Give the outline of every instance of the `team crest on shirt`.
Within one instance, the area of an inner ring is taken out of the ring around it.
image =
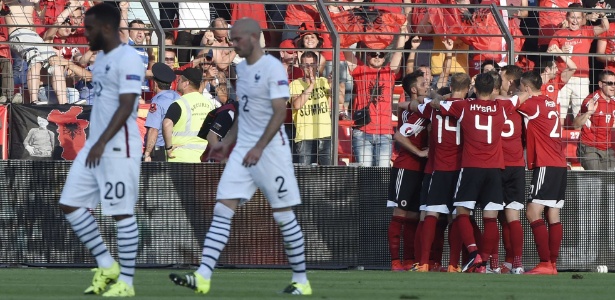
[[[151,103],[149,110],[149,112],[154,113],[157,111],[157,107],[156,103]]]
[[[402,135],[406,137],[413,135],[416,137],[425,127],[420,125],[407,123],[404,123],[400,128],[399,130]]]
[[[257,82],[259,81],[261,77],[259,73],[255,74],[254,80],[255,78],[255,83],[259,83]]]
[[[107,75],[110,70],[111,66],[107,64],[105,68],[105,75]]]

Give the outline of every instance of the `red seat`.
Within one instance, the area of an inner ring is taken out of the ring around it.
[[[574,167],[580,167],[581,165],[579,159],[577,155],[577,150],[580,137],[580,130],[563,129],[562,132],[562,142],[565,148],[565,154],[568,162]]]

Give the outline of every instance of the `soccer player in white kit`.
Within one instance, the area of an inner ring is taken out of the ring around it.
[[[312,295],[312,290],[306,275],[303,234],[291,207],[302,202],[294,172],[288,138],[282,125],[286,115],[286,103],[290,97],[287,73],[280,61],[272,56],[264,53],[259,43],[261,30],[257,22],[247,17],[236,21],[231,30],[231,40],[236,53],[246,59],[237,66],[237,97],[239,101],[238,118],[222,141],[211,148],[210,159],[223,160],[236,142],[220,180],[217,192],[217,202],[213,211],[213,220],[205,239],[201,265],[196,272],[184,275],[170,274],[170,278],[175,284],[194,289],[196,293],[206,294],[210,288],[210,278],[220,254],[228,241],[232,218],[238,206],[250,199],[259,187],[268,200],[273,210],[273,216],[281,231],[287,256],[293,271],[291,284],[282,292],[297,295]]]
[[[138,244],[138,229],[134,213],[134,207],[138,198],[138,189],[141,160],[141,139],[136,121],[137,114],[138,98],[141,93],[141,83],[145,75],[140,58],[134,48],[121,43],[119,36],[120,13],[116,8],[106,4],[99,4],[88,10],[85,15],[85,33],[91,49],[98,52],[93,73],[93,81],[95,96],[91,114],[89,135],[84,147],[78,154],[71,168],[60,199],[60,206],[76,234],[95,258],[98,266],[91,286],[85,290],[85,294],[100,294],[104,292],[103,296],[118,297],[134,296],[133,280]],[[94,209],[100,202],[103,214],[113,216],[117,223],[117,237],[119,264],[113,259],[101,237],[97,223],[88,209]],[[107,284],[115,282],[106,292]]]

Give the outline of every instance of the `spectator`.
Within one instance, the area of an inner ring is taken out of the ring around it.
[[[147,71],[149,66],[149,53],[147,49],[143,47],[138,47],[144,45],[146,38],[145,24],[141,19],[136,19],[127,24],[128,16],[128,12],[130,5],[128,1],[123,1],[120,3],[121,19],[120,28],[124,28],[128,27],[128,29],[122,29],[121,32],[122,41],[129,45],[134,46],[142,60],[145,72]],[[149,91],[149,83],[146,76],[142,83],[142,91]]]
[[[290,87],[291,104],[293,109],[293,120],[296,130],[295,140],[299,163],[305,165],[309,165],[313,163],[317,163],[321,165],[331,165],[331,89],[327,79],[320,76],[317,70],[319,63],[317,54],[311,51],[306,51],[301,58],[301,65],[304,76],[291,82]]]
[[[353,54],[349,51],[344,54],[355,83],[357,94],[352,105],[353,115],[357,112],[368,108],[368,114],[371,121],[367,124],[357,124],[356,117],[352,135],[353,151],[357,161],[365,166],[377,166],[388,167],[390,163],[392,144],[393,123],[391,118],[392,114],[392,94],[396,76],[400,74],[402,54],[400,51],[408,39],[406,26],[401,26],[401,33],[396,42],[389,66],[385,65],[385,52],[369,52],[366,59],[366,63],[359,62]]]
[[[175,40],[173,32],[164,32],[164,37],[165,51],[170,50],[174,52],[173,55],[175,57],[172,69],[178,68],[179,66],[177,55],[177,50],[173,47],[167,47],[175,45]],[[154,63],[158,61],[158,47],[151,48],[152,58],[149,62],[148,72],[146,72],[146,77],[151,78],[152,76],[151,71],[151,67]],[[152,44],[158,43],[154,40],[158,38],[154,31],[152,38]]]
[[[81,104],[92,105],[92,101],[94,96],[92,81],[92,73],[96,56],[96,53],[89,50],[79,59],[79,62],[75,62],[69,61],[67,67],[67,76],[69,76],[74,84],[74,88],[79,92],[79,100],[73,103],[76,104]]]
[[[318,70],[317,68],[318,74],[324,74],[326,60],[322,54],[322,53],[313,49],[322,49],[324,41],[320,34],[316,30],[312,24],[308,23],[302,23],[299,29],[302,31],[299,35],[299,39],[297,41],[297,48],[302,49],[299,52],[299,61],[301,58],[301,56],[304,51],[312,51],[316,53],[319,57],[318,62],[319,60]],[[302,50],[307,49],[309,50]]]
[[[39,103],[38,91],[40,84],[41,69],[46,68],[51,77],[53,88],[57,95],[58,101],[61,105],[67,103],[66,84],[64,73],[64,66],[61,65],[58,57],[52,47],[40,45],[45,42],[35,31],[36,24],[33,17],[35,2],[25,2],[22,5],[20,1],[8,3],[10,14],[5,16],[6,23],[9,27],[9,41],[13,49],[18,53],[20,53],[28,64],[27,81],[28,89],[31,103]]]
[[[152,66],[154,89],[156,94],[152,99],[146,121],[145,125],[147,132],[145,139],[145,149],[143,159],[145,162],[154,161],[166,161],[166,151],[163,149],[165,144],[162,133],[163,120],[170,105],[181,97],[178,93],[170,89],[171,84],[175,79],[176,76],[170,66],[161,63],[157,63]]]
[[[480,72],[482,73],[486,73],[492,71],[500,72],[500,67],[498,63],[494,60],[486,60],[484,61],[483,61],[480,68]]]
[[[290,82],[303,77],[303,73],[302,69],[298,67],[298,53],[295,49],[294,43],[290,40],[285,40],[278,46],[281,48],[280,53],[280,59],[284,68],[287,70],[287,74]],[[295,140],[295,127],[293,121],[293,110],[291,106],[291,101],[287,101],[287,111],[284,123],[285,131],[289,139],[289,145],[291,148],[291,152],[293,155],[293,162],[297,163],[297,158],[295,154],[296,152],[294,138]]]
[[[538,0],[538,6],[542,8],[546,8],[549,10],[543,10],[538,13],[539,26],[538,37],[539,52],[546,52],[549,46],[551,40],[554,36],[556,32],[563,28],[567,28],[569,24],[567,20],[567,16],[568,12],[564,10],[559,10],[556,8],[565,8],[572,4],[580,4],[582,0]]]
[[[177,90],[182,96],[181,98],[170,105],[163,121],[163,134],[167,156],[169,162],[200,162],[200,157],[206,147],[208,142],[196,136],[208,113],[214,109],[213,105],[199,92],[199,88],[203,79],[203,72],[195,68],[188,68],[183,71],[178,83]]]
[[[306,23],[310,24],[314,27],[319,27],[321,22],[320,15],[316,5],[289,4],[286,8],[285,14],[284,25],[284,30],[282,34],[282,40],[294,40],[298,37],[297,30],[299,29],[300,25]],[[308,1],[306,0],[300,0],[303,1]]]
[[[210,24],[211,19],[210,14],[210,4],[207,2],[179,2],[178,8],[179,14],[179,23],[176,42],[176,45],[188,47],[199,47],[203,38],[203,30],[200,29],[204,27],[204,24]],[[193,49],[179,49],[177,54],[180,66],[182,66],[190,62],[192,57],[197,55],[197,51]]]
[[[600,74],[598,83],[599,89],[586,97],[581,106],[580,112],[574,120],[574,125],[575,129],[581,129],[580,143],[576,153],[579,158],[582,166],[586,170],[605,170],[612,171],[615,166],[615,157],[612,146],[612,133],[615,115],[615,75],[612,71],[606,70]]]
[[[229,34],[230,26],[223,18],[216,18],[211,22],[209,30],[206,31],[203,37],[202,46],[211,47],[213,55],[213,60],[218,71],[223,72],[227,78],[236,78],[234,67],[232,63],[236,56],[229,39]]]
[[[595,58],[605,64],[605,69],[615,72],[615,39],[612,38],[615,36],[615,26],[610,26],[608,31],[604,32],[601,36],[601,38],[597,43],[597,48],[596,52],[599,54],[606,54],[606,56],[596,56]]]
[[[164,64],[168,66],[172,69],[175,69],[176,67],[177,58],[176,55],[176,50],[172,49],[165,49],[164,60]]]
[[[9,44],[0,44],[0,69],[1,73],[0,90],[0,104],[8,102],[17,103],[21,103],[21,94],[15,94],[20,96],[13,99],[15,84],[13,71],[12,58],[11,52]],[[4,19],[4,18],[0,18],[0,42],[7,42],[8,32]]]
[[[551,41],[549,46],[556,45],[565,52],[580,54],[585,54],[589,53],[592,41],[591,37],[598,36],[609,30],[609,23],[604,13],[592,13],[587,17],[593,21],[600,17],[602,21],[600,26],[587,26],[583,12],[573,10],[576,8],[582,8],[582,4],[571,4],[572,11],[568,11],[566,15],[567,28],[555,32],[555,36]],[[576,117],[579,111],[583,97],[589,94],[589,67],[588,56],[584,55],[582,56],[572,56],[572,59],[577,66],[577,70],[560,92],[557,101],[560,105],[560,117],[567,116],[570,103],[572,111],[572,118]],[[558,59],[558,68],[562,69],[566,68],[564,60]]]

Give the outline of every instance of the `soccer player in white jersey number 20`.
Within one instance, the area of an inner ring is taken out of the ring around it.
[[[138,98],[141,93],[141,83],[145,75],[141,60],[133,47],[121,43],[119,36],[120,13],[116,8],[106,4],[92,6],[85,14],[85,23],[86,35],[91,49],[98,52],[93,75],[95,98],[91,114],[89,135],[84,147],[77,156],[71,168],[60,199],[60,206],[76,234],[89,250],[96,260],[98,266],[90,287],[85,290],[85,294],[101,294],[112,297],[127,297],[134,296],[133,280],[138,244],[138,229],[134,213],[134,207],[138,198],[138,188],[141,160],[141,139],[136,121],[137,114]],[[117,223],[117,237],[119,264],[112,257],[101,237],[97,223],[88,209],[95,208],[100,202],[103,214],[113,216]],[[107,283],[116,282],[106,291]]]
[[[237,66],[237,96],[239,100],[238,118],[224,139],[211,149],[210,158],[220,160],[225,158],[232,146],[236,142],[220,180],[217,192],[217,202],[213,211],[213,220],[205,239],[201,265],[196,272],[184,275],[171,274],[170,278],[176,284],[194,289],[198,293],[207,293],[210,288],[210,280],[213,270],[221,252],[228,241],[232,218],[237,207],[250,199],[259,187],[272,207],[274,219],[280,227],[287,256],[293,271],[291,284],[282,292],[297,295],[310,295],[312,291],[306,275],[303,234],[291,207],[301,203],[300,196],[292,162],[288,139],[282,126],[286,112],[286,102],[290,99],[287,72],[278,59],[264,53],[259,43],[261,30],[257,22],[246,17],[237,21],[231,29],[231,40],[236,53],[246,59]]]

